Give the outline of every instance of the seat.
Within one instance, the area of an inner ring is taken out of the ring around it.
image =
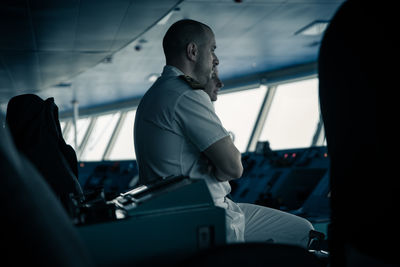
[[[291,245],[275,244],[254,242],[250,243],[245,243],[229,244],[222,246],[215,247],[202,251],[191,257],[182,261],[181,263],[176,266],[181,267],[188,266],[197,267],[205,266],[226,267],[240,267],[247,266],[258,267],[265,266],[288,267],[324,267],[328,265],[323,260],[301,247]]]
[[[399,235],[396,224],[397,199],[396,194],[397,182],[389,172],[390,166],[381,164],[383,159],[391,156],[382,151],[384,146],[390,147],[389,138],[384,138],[381,133],[390,133],[390,129],[378,122],[383,120],[390,121],[390,113],[378,102],[385,91],[389,100],[391,89],[398,84],[391,61],[398,54],[394,39],[395,27],[393,12],[396,8],[390,3],[381,4],[375,1],[355,1],[349,0],[342,4],[331,21],[325,33],[320,47],[318,63],[320,105],[326,134],[328,152],[331,160],[330,174],[331,202],[331,224],[329,228],[329,238],[332,266],[396,266],[399,262],[395,245]],[[378,113],[378,106],[382,112]]]
[[[45,179],[66,208],[69,209],[70,194],[74,195],[78,198],[83,198],[82,190],[77,178],[78,174],[77,158],[73,148],[64,142],[58,117],[58,108],[51,97],[45,100],[33,94],[23,94],[11,98],[7,107],[6,122],[17,148],[36,168]]]
[[[60,202],[46,182],[33,165],[22,155],[16,150],[9,133],[4,127],[0,127],[0,191],[2,217],[1,238],[1,263],[5,266],[16,266],[28,264],[34,266],[93,266],[92,260],[71,221]]]

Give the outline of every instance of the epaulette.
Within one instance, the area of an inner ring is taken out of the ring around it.
[[[179,77],[185,81],[194,89],[204,89],[204,86],[202,85],[197,81],[191,77],[187,75],[180,75]]]

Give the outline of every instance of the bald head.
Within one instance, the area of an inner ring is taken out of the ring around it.
[[[192,42],[200,46],[206,39],[208,35],[212,32],[209,26],[197,21],[188,19],[184,19],[176,22],[169,28],[165,35],[163,39],[163,46],[164,52],[166,59],[167,64],[172,65],[171,63],[181,56],[186,52],[187,45]]]
[[[215,66],[219,64],[219,61],[215,53],[216,43],[214,34],[210,27],[200,22],[192,20],[186,19],[174,23],[168,30],[163,39],[163,46],[166,59],[166,64],[176,67],[184,73],[197,81],[203,86],[211,79],[212,72]]]

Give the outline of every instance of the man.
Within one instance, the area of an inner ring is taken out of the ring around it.
[[[227,242],[254,241],[272,241],[280,243],[288,243],[306,246],[308,233],[312,228],[311,224],[302,218],[264,207],[248,204],[237,204],[226,197],[231,191],[229,180],[240,178],[243,171],[241,160],[241,154],[233,143],[228,132],[224,128],[214,110],[211,100],[216,98],[216,92],[222,85],[218,78],[216,70],[219,60],[215,54],[216,44],[214,33],[207,25],[193,20],[182,20],[173,24],[169,29],[163,39],[163,46],[166,62],[162,75],[144,95],[138,107],[135,120],[134,134],[136,155],[139,168],[139,175],[140,183],[147,183],[151,181],[172,175],[182,175],[197,179],[204,179],[209,189],[215,205],[226,208]]]
[[[210,80],[205,86],[204,90],[209,96],[211,101],[213,102],[217,100],[219,91],[224,85],[218,76],[218,71],[217,67],[215,67]]]

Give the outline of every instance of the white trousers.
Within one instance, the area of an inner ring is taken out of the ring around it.
[[[305,248],[307,247],[309,231],[314,229],[311,223],[307,220],[298,216],[285,212],[279,210],[257,205],[245,203],[237,203],[237,204],[243,212],[245,220],[244,237],[245,242],[269,242],[283,244],[299,245]]]

